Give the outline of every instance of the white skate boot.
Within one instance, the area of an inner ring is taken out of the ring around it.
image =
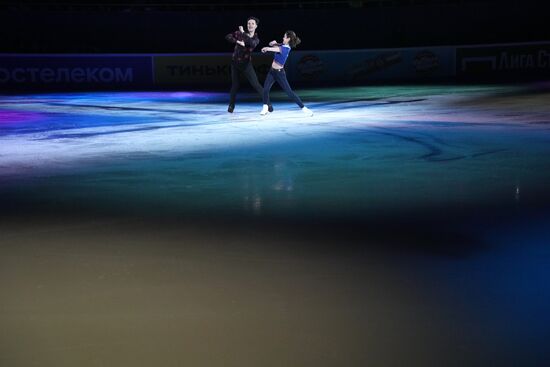
[[[313,112],[311,110],[304,106],[303,108],[302,106],[302,111],[305,115],[310,117],[313,116]]]
[[[264,116],[268,114],[269,112],[270,114],[269,107],[267,104],[264,104],[260,113],[260,115]]]

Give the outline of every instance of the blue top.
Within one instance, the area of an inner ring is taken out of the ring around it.
[[[289,45],[284,45],[284,44],[279,46],[280,51],[274,55],[274,61],[278,64],[282,66],[284,66],[290,52],[291,48]]]

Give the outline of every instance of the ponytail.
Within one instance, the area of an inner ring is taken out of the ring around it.
[[[298,38],[295,32],[290,30],[289,30],[285,32],[285,33],[288,38],[290,38],[289,44],[291,48],[294,48],[300,44],[301,42],[300,38]]]

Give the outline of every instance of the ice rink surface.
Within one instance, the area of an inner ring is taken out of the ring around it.
[[[240,94],[234,114],[228,114],[226,93],[200,92],[101,92],[14,94],[0,97],[0,366],[14,366],[510,366],[540,366],[549,365],[550,315],[550,84],[486,85],[382,86],[296,90],[315,116],[307,117],[280,92],[273,92],[274,113],[260,117],[261,101],[253,94]]]

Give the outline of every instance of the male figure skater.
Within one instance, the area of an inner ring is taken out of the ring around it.
[[[230,42],[235,44],[231,65],[231,72],[232,86],[230,92],[230,100],[228,108],[228,113],[233,113],[235,106],[236,95],[240,85],[239,77],[242,73],[260,96],[263,96],[263,88],[259,82],[251,61],[251,54],[254,49],[259,43],[259,39],[256,30],[259,23],[259,19],[255,17],[249,17],[247,20],[247,32],[245,32],[242,26],[239,26],[237,31],[226,35],[225,39]],[[272,111],[272,107],[268,108]]]

